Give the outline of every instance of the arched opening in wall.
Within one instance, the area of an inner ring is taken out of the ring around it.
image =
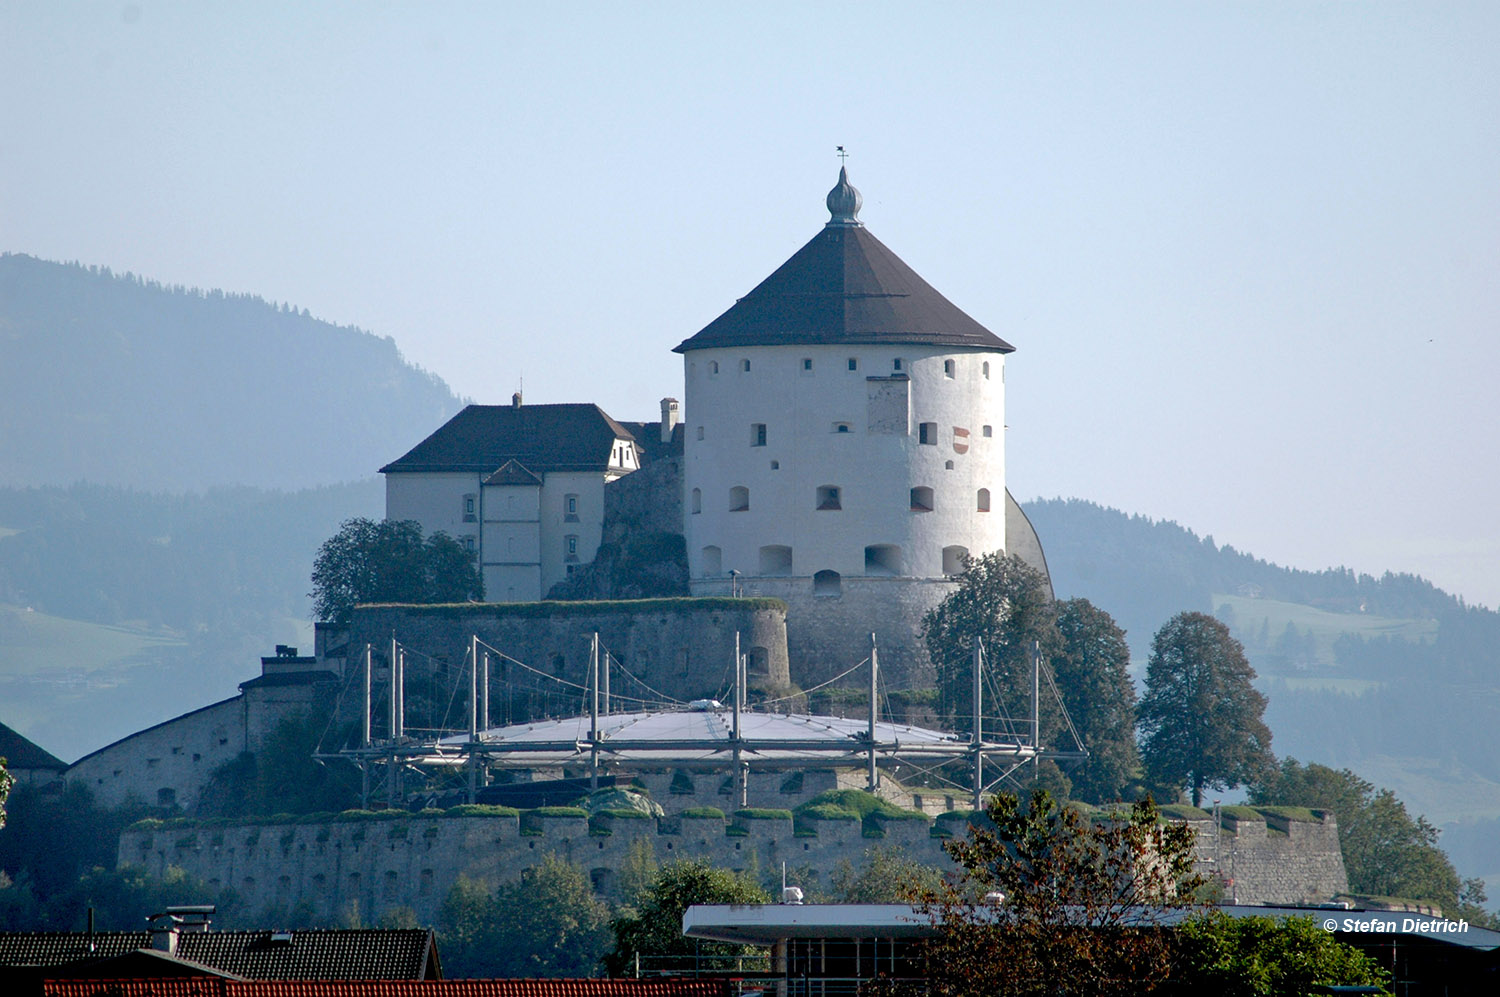
[[[901,550],[900,545],[882,544],[866,546],[864,551],[865,571],[866,576],[897,576],[901,574],[902,566]]]
[[[701,555],[701,575],[705,577],[717,576],[722,573],[722,550],[719,546],[710,545],[702,548]]]
[[[910,489],[910,507],[913,512],[925,512],[932,511],[934,507],[934,493],[932,487],[921,486]]]
[[[747,679],[759,679],[764,680],[769,678],[770,674],[769,662],[770,658],[769,651],[765,646],[752,646],[748,651],[746,659],[746,673]]]
[[[969,553],[968,548],[961,545],[951,545],[943,548],[942,553],[942,570],[945,575],[959,575],[965,570],[965,560]]]
[[[955,470],[955,462],[952,460],[946,460],[944,466],[946,470]]]
[[[991,495],[988,489],[982,488],[977,491],[977,511],[982,512],[989,512],[991,508]]]
[[[837,597],[841,595],[841,575],[836,571],[825,569],[815,573],[813,577],[813,592],[814,596],[831,597]]]
[[[791,546],[777,545],[767,545],[761,547],[759,551],[759,574],[763,576],[785,576],[791,574],[793,553]]]
[[[730,489],[729,504],[729,511],[748,511],[750,507],[750,495],[748,487],[742,486],[735,486]]]
[[[982,374],[985,379],[990,379],[990,364],[988,361],[984,361],[982,365]]]
[[[702,494],[700,488],[695,488],[691,490],[691,514],[697,514],[701,513],[702,503]]]
[[[841,491],[838,486],[828,485],[817,486],[815,500],[815,508],[820,511],[827,510],[841,510]]]

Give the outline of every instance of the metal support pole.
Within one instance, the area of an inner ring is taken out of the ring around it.
[[[734,778],[740,807],[747,806],[748,791],[745,767],[742,759],[741,736],[741,718],[744,702],[744,659],[741,653],[741,634],[736,630],[734,648],[733,741]]]
[[[480,728],[487,731],[490,727],[489,708],[489,697],[490,661],[488,651],[483,651],[482,656],[482,668],[480,672]]]
[[[599,649],[598,632],[593,632],[591,640],[590,676],[591,699],[590,714],[591,725],[590,730],[591,752],[590,774],[591,778],[591,790],[598,790],[598,726],[599,704]]]
[[[479,739],[479,716],[478,712],[479,684],[479,656],[477,635],[471,635],[471,641],[469,657],[470,684],[469,705],[469,733],[470,753],[467,760],[467,802],[473,804],[476,800],[477,778],[477,767],[480,757],[477,751],[473,750]]]
[[[874,632],[870,636],[870,665],[868,745],[868,790],[873,793],[879,786],[876,749],[876,722],[878,710],[878,649]]]
[[[1032,640],[1032,748],[1040,754],[1041,748],[1041,640]],[[1032,766],[1038,766],[1037,753],[1032,758]]]
[[[361,747],[367,749],[371,746],[372,718],[373,703],[372,698],[372,645],[367,642],[363,665],[363,722]],[[369,809],[369,785],[368,754],[360,756],[361,788],[361,809]]]
[[[982,644],[976,637],[973,653],[973,725],[972,742],[974,754],[974,770],[973,809],[978,810],[982,807],[983,779],[982,724]]]
[[[603,714],[608,716],[610,712],[610,654],[607,649],[604,654],[602,678],[603,686],[602,692]]]

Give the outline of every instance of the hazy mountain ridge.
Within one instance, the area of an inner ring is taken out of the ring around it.
[[[368,478],[381,461],[400,454],[462,405],[441,379],[406,362],[393,342],[250,296],[172,287],[102,268],[49,262],[16,253],[0,257],[0,480],[9,485],[63,484],[83,480],[161,492],[240,484],[295,489]]]
[[[1340,567],[1314,571],[1283,567],[1202,536],[1176,523],[1108,508],[1086,500],[1059,498],[1022,503],[1041,539],[1058,597],[1084,596],[1111,613],[1126,631],[1134,654],[1144,661],[1153,633],[1173,615],[1185,609],[1216,612],[1215,596],[1228,594],[1304,605],[1335,613],[1360,613],[1391,618],[1439,620],[1466,631],[1476,629],[1500,639],[1500,613],[1471,606],[1416,575],[1387,572],[1379,578]]]

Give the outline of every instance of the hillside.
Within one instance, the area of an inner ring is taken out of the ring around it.
[[[308,587],[316,547],[348,516],[380,515],[382,492],[375,479],[288,493],[240,487],[177,495],[152,494],[79,483],[66,488],[0,489],[0,698],[4,721],[68,760],[135,730],[234,694],[237,683],[255,675],[258,657],[278,643],[306,644],[310,641]]]
[[[167,287],[129,275],[7,253],[0,256],[0,482],[12,486],[94,482],[154,491],[177,491],[237,484],[294,489],[368,478],[382,462],[398,455],[457,410],[461,403],[441,380],[405,362],[393,342],[249,296]]]
[[[1136,669],[1144,666],[1153,633],[1175,613],[1188,608],[1217,614],[1244,644],[1270,702],[1266,713],[1277,754],[1352,769],[1380,785],[1394,789],[1413,809],[1445,827],[1445,839],[1465,875],[1500,876],[1500,669],[1500,613],[1471,606],[1415,576],[1389,574],[1376,578],[1337,568],[1318,572],[1281,568],[1176,525],[1074,499],[1030,502],[1024,506],[1044,543],[1058,597],[1083,596],[1110,612],[1127,631]]]

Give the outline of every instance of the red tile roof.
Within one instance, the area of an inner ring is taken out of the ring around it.
[[[204,977],[167,979],[133,980],[44,981],[42,985],[42,997],[724,997],[729,992],[727,981],[710,979],[511,979],[435,981],[344,981],[268,980],[236,981]]]

